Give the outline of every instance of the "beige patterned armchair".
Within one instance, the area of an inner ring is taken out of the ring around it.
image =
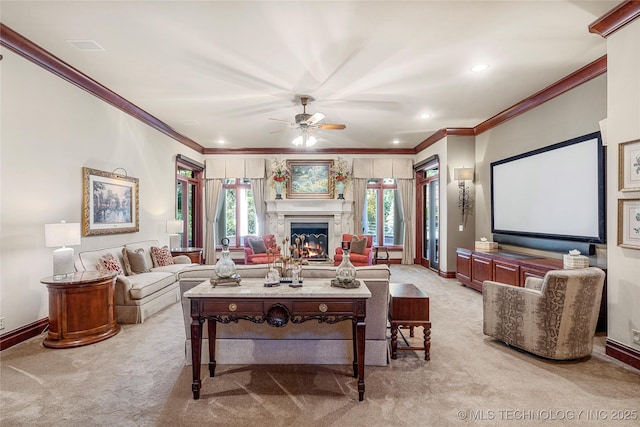
[[[581,358],[591,354],[602,294],[605,274],[601,269],[592,267],[583,269],[549,271],[543,279],[528,277],[523,288],[485,280],[483,287],[483,308],[484,312],[483,333],[513,346],[543,357],[558,360],[567,360]]]

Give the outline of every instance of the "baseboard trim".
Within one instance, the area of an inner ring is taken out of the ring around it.
[[[637,350],[624,345],[607,338],[605,346],[605,353],[610,356],[616,359],[637,369],[640,369],[640,351]]]
[[[11,347],[35,336],[39,335],[47,329],[49,325],[49,321],[48,318],[44,318],[23,326],[14,330],[8,332],[4,334],[0,335],[0,351]]]
[[[451,279],[455,279],[456,277],[456,273],[454,272],[446,272],[441,270],[440,272],[439,270],[439,275],[444,278]]]

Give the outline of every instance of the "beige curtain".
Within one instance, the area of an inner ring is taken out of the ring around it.
[[[363,234],[364,228],[363,224],[364,216],[364,208],[366,196],[366,191],[367,179],[361,178],[355,178],[351,181],[353,182],[353,191],[354,207],[353,218],[354,228],[353,233],[358,235]]]
[[[222,190],[223,179],[205,179],[205,211],[206,219],[205,242],[204,255],[206,264],[216,264],[216,247],[215,224],[217,221],[217,209]]]
[[[415,181],[412,179],[398,179],[396,180],[401,202],[402,210],[404,218],[404,232],[403,253],[401,263],[404,264],[414,264],[415,252],[413,228],[414,221],[413,218],[415,195]]]
[[[264,199],[265,189],[265,178],[251,178],[251,186],[254,198],[257,220],[257,224],[258,232],[261,236],[265,234],[265,222],[266,208]]]

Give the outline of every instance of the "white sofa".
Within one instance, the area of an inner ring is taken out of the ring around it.
[[[310,321],[299,324],[290,324],[282,328],[275,328],[242,320],[236,323],[217,324],[216,359],[217,364],[351,364],[353,360],[352,349],[352,322],[346,321],[331,325]],[[384,366],[388,363],[387,328],[387,321],[390,269],[385,265],[357,267],[357,279],[365,283],[373,296],[367,300],[365,364],[370,365]],[[181,294],[206,280],[216,277],[214,267],[201,265],[184,269],[179,274]],[[186,363],[191,365],[191,330],[190,301],[182,296],[182,303],[186,337],[185,348]],[[303,278],[335,278],[335,266],[303,266]],[[242,278],[264,278],[267,272],[267,265],[239,265],[235,267]],[[209,360],[207,326],[203,329],[202,360],[204,364]]]
[[[158,267],[154,266],[151,254],[151,247],[162,247],[157,240],[149,240],[113,247],[80,252],[76,258],[75,265],[77,271],[97,270],[100,258],[110,253],[118,260],[121,268],[125,271],[122,251],[125,247],[132,250],[143,249],[146,263],[150,268],[149,272],[130,275],[118,275],[115,288],[115,310],[118,323],[142,323],[145,319],[180,300],[181,296],[177,274],[186,267],[195,266],[187,256],[181,256],[173,257],[175,264]]]

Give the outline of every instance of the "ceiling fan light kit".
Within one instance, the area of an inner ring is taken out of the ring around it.
[[[295,115],[294,122],[289,122],[285,120],[270,118],[272,120],[287,123],[294,128],[300,129],[301,133],[290,142],[296,146],[300,146],[304,145],[308,148],[316,144],[317,140],[311,133],[314,129],[333,130],[342,130],[346,128],[346,125],[342,124],[318,124],[326,117],[324,113],[318,112],[311,114],[306,113],[306,106],[310,98],[309,96],[300,96],[300,101],[303,107],[303,113]]]

